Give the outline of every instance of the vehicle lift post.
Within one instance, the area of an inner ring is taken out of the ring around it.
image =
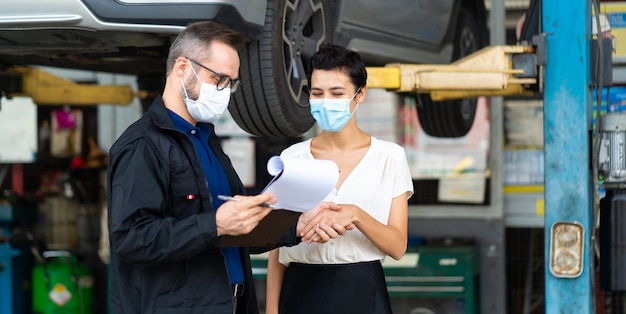
[[[590,63],[591,1],[550,0],[542,2],[542,32],[546,35],[547,59],[545,70],[544,101],[544,145],[545,255],[546,259],[545,272],[545,295],[546,313],[592,313],[594,309],[593,302],[593,270],[590,265],[593,257],[590,241],[593,230],[593,188],[590,173],[590,142],[589,129],[591,118]],[[578,276],[567,278],[554,276],[549,259],[553,239],[552,226],[559,222],[574,222],[583,227],[582,270]]]

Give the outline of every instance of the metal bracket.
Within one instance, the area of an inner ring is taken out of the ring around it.
[[[515,46],[490,46],[482,49],[466,57],[448,65],[434,64],[388,64],[383,68],[376,68],[368,67],[368,88],[384,88],[391,91],[400,92],[408,92],[429,93],[432,99],[436,101],[484,96],[533,95],[532,86],[537,85],[536,65],[533,46],[519,45]]]
[[[532,42],[535,48],[535,54],[537,58],[537,69],[538,73],[537,80],[537,88],[538,92],[543,93],[545,78],[545,67],[547,64],[547,50],[546,33],[541,33],[533,36],[532,38]]]

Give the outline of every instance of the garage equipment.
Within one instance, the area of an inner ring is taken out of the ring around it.
[[[566,223],[581,226],[583,237],[577,239],[582,247],[581,262],[582,271],[578,277],[556,277],[545,264],[545,313],[592,313],[594,309],[593,299],[594,285],[592,264],[593,252],[590,247],[593,230],[594,197],[592,192],[596,189],[589,171],[590,153],[591,90],[590,57],[591,21],[591,1],[580,1],[575,3],[564,0],[557,1],[541,1],[541,31],[546,34],[546,56],[544,97],[544,128],[545,198],[545,239],[546,257],[550,255],[547,249],[551,247],[553,225]],[[559,254],[553,257],[560,258]]]
[[[88,265],[77,260],[76,256],[66,251],[45,251],[42,255],[44,260],[36,265],[33,269],[32,275],[33,297],[33,312],[36,314],[54,314],[58,313],[71,314],[90,314],[93,310],[93,289],[94,279],[91,270]]]
[[[600,218],[601,229],[600,238],[600,287],[606,291],[626,291],[626,275],[624,271],[626,267],[626,214],[626,112],[611,112],[602,116],[600,130],[601,134],[599,164],[600,171],[604,176],[603,186],[606,191],[606,197],[602,200]]]
[[[394,313],[462,313],[471,314],[480,312],[479,301],[479,254],[477,245],[429,245],[409,246],[405,255],[401,260],[397,261],[390,258],[385,259],[383,266],[389,294],[393,299],[392,304]]]
[[[389,64],[384,67],[367,67],[368,77],[367,84],[369,88],[383,88],[391,91],[403,93],[429,93],[432,99],[437,101],[482,96],[533,95],[532,89],[541,86],[537,67],[542,65],[543,59],[541,55],[543,48],[542,42],[538,39],[537,46],[492,46],[486,47],[466,57],[448,65]]]
[[[24,96],[31,97],[34,103],[38,105],[93,105],[106,104],[129,105],[135,97],[143,98],[155,96],[146,91],[140,91],[134,92],[129,85],[105,85],[82,83],[77,83],[51,74],[39,68],[31,67],[15,66],[7,69],[6,72],[0,72],[0,89],[5,92],[8,98],[19,96]]]
[[[626,188],[626,112],[613,112],[602,115],[601,126],[599,132],[601,132],[600,154],[599,161],[599,167],[604,175],[604,183],[608,188],[620,190]]]
[[[12,207],[8,202],[0,201],[0,313],[12,313],[13,309],[14,296],[13,295],[13,274],[12,259],[19,254],[19,251],[12,248],[9,242],[9,227],[13,220],[13,212]]]

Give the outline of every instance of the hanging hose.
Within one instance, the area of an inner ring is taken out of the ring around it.
[[[603,86],[604,68],[604,48],[602,42],[600,17],[600,8],[598,0],[592,0],[592,4],[596,15],[595,21],[597,33],[596,37],[598,49],[594,66],[597,68],[596,96],[596,114],[595,129],[593,130],[592,149],[592,160],[591,164],[593,180],[592,208],[593,225],[592,232],[590,232],[590,247],[594,250],[597,257],[600,258],[600,253],[599,242],[596,238],[596,228],[599,228],[600,199],[599,194],[599,175],[598,171],[599,163],[599,155],[601,140],[601,134],[600,130],[601,124],[601,110]],[[595,267],[594,258],[590,258],[590,267],[593,271]],[[591,287],[595,287],[595,276],[590,276],[591,283]],[[596,308],[595,298],[592,298],[593,308]],[[608,108],[609,89],[606,93]]]

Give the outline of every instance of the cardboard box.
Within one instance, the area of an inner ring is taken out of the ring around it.
[[[626,2],[622,1],[616,2],[604,2],[600,3],[600,12],[607,15],[610,27],[610,33],[614,38],[614,46],[613,57],[616,58],[626,60]]]
[[[503,185],[539,185],[544,183],[544,154],[543,150],[512,150],[503,152]]]
[[[626,111],[626,87],[622,86],[616,86],[608,88],[603,88],[601,98],[601,113],[603,114],[607,112],[611,113],[614,112],[619,112]],[[595,88],[592,92],[594,114],[595,119],[595,112],[597,104],[597,97]]]
[[[507,146],[526,147],[543,147],[544,135],[543,100],[513,100],[505,101],[504,106],[504,119],[505,141]]]

